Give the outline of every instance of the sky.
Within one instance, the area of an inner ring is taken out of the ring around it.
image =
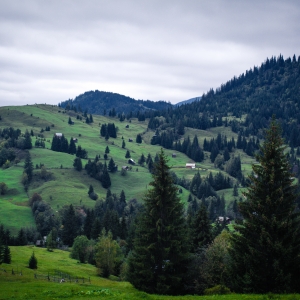
[[[258,66],[269,57],[282,55],[286,58],[300,55],[300,1],[296,0],[170,0],[47,0],[0,0],[0,106],[13,105],[22,105],[38,103],[57,104],[68,99],[73,99],[86,91],[97,90],[118,93],[137,99],[158,101],[163,100],[173,103],[200,96],[212,88],[216,89],[234,76],[238,76],[254,66]]]

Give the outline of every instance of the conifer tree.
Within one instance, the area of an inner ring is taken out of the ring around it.
[[[10,264],[11,262],[11,256],[10,249],[7,244],[6,246],[5,244],[3,252],[3,263]]]
[[[107,168],[106,161],[105,163],[102,176],[101,175],[101,179],[102,187],[105,188],[109,188],[111,185],[111,181]]]
[[[130,152],[131,151],[127,150],[125,156],[125,158],[130,158],[131,157]]]
[[[24,136],[25,137],[24,142],[24,149],[31,149],[32,147],[32,142],[30,133],[29,133],[27,129]]]
[[[211,243],[213,239],[212,237],[211,226],[206,206],[202,203],[194,218],[193,219],[192,224],[191,235],[192,247],[195,251],[199,248],[206,246]]]
[[[108,170],[111,172],[115,172],[116,170],[116,165],[113,159],[114,158],[111,158],[108,165]]]
[[[71,137],[69,146],[68,151],[69,154],[76,154],[76,147],[73,137]]]
[[[24,167],[24,171],[27,175],[28,177],[28,181],[29,183],[32,179],[33,175],[33,165],[29,151],[27,151],[25,159]]]
[[[36,258],[34,252],[33,252],[29,260],[29,268],[33,269],[37,269],[37,265],[38,263]]]
[[[129,260],[129,280],[135,287],[148,293],[171,294],[180,294],[184,292],[184,281],[188,256],[187,230],[183,214],[184,210],[183,206],[178,195],[177,187],[174,185],[172,176],[170,174],[166,156],[161,149],[158,162],[153,172],[153,181],[149,184],[153,187],[146,193],[145,200],[145,209],[139,219],[136,231],[136,237],[134,241],[134,249],[131,257]]]
[[[251,183],[245,195],[247,201],[240,203],[240,212],[244,219],[243,225],[236,226],[237,233],[233,235],[231,251],[233,287],[235,291],[240,292],[262,293],[271,292],[275,293],[290,292],[300,292],[299,280],[300,272],[300,227],[299,214],[295,213],[297,193],[290,171],[290,165],[284,153],[284,146],[280,128],[278,124],[273,117],[270,127],[267,131],[264,144],[260,147],[260,152],[256,157],[259,163],[252,166],[254,174],[249,177]]]

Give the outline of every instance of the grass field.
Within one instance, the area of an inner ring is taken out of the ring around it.
[[[63,133],[68,140],[72,137],[77,137],[78,144],[88,151],[88,157],[92,159],[98,154],[104,164],[103,158],[107,145],[110,150],[108,160],[112,157],[120,170],[114,174],[110,173],[112,184],[110,190],[118,196],[123,189],[127,200],[134,198],[141,201],[149,186],[151,176],[146,167],[134,166],[131,171],[128,171],[126,176],[121,176],[121,167],[128,164],[125,154],[128,149],[132,158],[137,162],[143,152],[146,158],[149,152],[153,158],[160,150],[160,146],[149,144],[154,132],[147,129],[147,121],[138,123],[137,119],[121,122],[116,118],[93,115],[94,123],[88,124],[76,119],[77,114],[72,111],[66,112],[62,109],[52,105],[39,104],[35,105],[0,107],[0,113],[1,117],[0,128],[11,127],[21,129],[23,134],[26,130],[32,131],[36,135],[49,126],[51,131],[43,131],[46,145],[45,149],[33,147],[30,151],[34,167],[43,164],[52,175],[50,180],[44,181],[39,179],[39,169],[34,170],[34,180],[26,194],[21,183],[24,161],[5,170],[0,169],[0,182],[6,182],[9,188],[9,193],[4,196],[0,196],[1,210],[0,214],[2,222],[15,233],[20,224],[24,226],[35,226],[30,210],[26,205],[29,197],[36,192],[56,210],[67,204],[82,205],[93,207],[95,202],[89,198],[87,192],[91,183],[100,198],[105,198],[106,192],[99,181],[89,177],[84,170],[80,173],[74,170],[73,163],[75,156],[50,150],[53,135],[57,132]],[[210,174],[221,171],[214,167],[209,158],[209,153],[205,153],[205,160],[197,165],[197,169],[186,169],[185,164],[192,161],[185,154],[171,150],[164,150],[169,159],[169,165],[179,178],[184,177],[190,181],[198,170],[203,178]],[[196,129],[186,128],[186,132],[184,137],[197,135],[201,146],[204,138],[209,139],[217,137],[218,133],[226,134],[228,139],[238,136],[227,127],[221,127],[205,131]],[[117,130],[117,138],[110,138],[107,142],[100,134],[100,128],[102,123],[115,123]],[[248,175],[251,171],[251,164],[255,161],[240,151],[235,152],[241,156],[243,172]],[[185,205],[189,194],[187,190],[183,189],[183,193],[179,195]],[[225,195],[226,202],[232,200],[232,190],[226,190]],[[135,141],[137,134],[143,134],[143,143],[138,145]],[[68,125],[69,116],[74,121],[74,125]],[[122,137],[126,144],[124,150],[122,146]],[[36,137],[32,137],[32,143],[34,147]],[[83,160],[83,167],[88,161]],[[172,153],[176,153],[176,157],[172,157]],[[128,141],[133,138],[133,142]]]
[[[195,296],[191,295],[174,297],[170,296],[151,295],[138,291],[128,282],[119,282],[102,278],[97,275],[95,266],[79,263],[75,260],[69,257],[69,252],[58,250],[50,252],[43,248],[38,248],[31,246],[24,246],[20,247],[11,247],[12,262],[10,265],[4,264],[0,266],[0,300],[17,299],[118,299],[134,299],[158,299],[165,300],[169,299],[186,300],[192,299],[207,300],[211,299],[218,300],[266,300],[270,299],[287,300],[293,300],[300,299],[300,295],[244,295],[238,294],[203,296]],[[71,282],[59,283],[53,281],[53,275],[61,272],[67,274],[73,278],[85,278],[84,282],[79,280],[79,283]],[[33,251],[38,261],[38,270],[32,270],[28,268],[28,261]],[[38,275],[36,279],[34,274],[40,275],[44,275],[45,279],[41,279]],[[49,275],[50,281],[45,278]]]

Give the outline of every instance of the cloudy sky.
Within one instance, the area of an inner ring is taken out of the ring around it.
[[[0,106],[39,103],[55,104],[91,90],[98,90],[118,93],[138,99],[165,100],[174,103],[201,95],[211,88],[216,88],[234,76],[238,76],[255,65],[259,65],[268,57],[281,55],[285,58],[300,54],[300,2],[296,0],[162,0],[72,0],[0,0]]]

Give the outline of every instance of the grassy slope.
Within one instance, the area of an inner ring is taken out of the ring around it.
[[[81,264],[74,260],[69,258],[69,253],[61,250],[54,250],[54,252],[49,252],[45,249],[28,246],[22,247],[11,247],[12,261],[11,265],[3,264],[0,269],[0,286],[1,288],[0,299],[95,299],[99,298],[110,299],[179,299],[196,299],[237,300],[239,299],[244,300],[253,299],[257,300],[270,299],[285,299],[289,300],[296,299],[300,299],[299,295],[241,295],[235,294],[220,296],[179,296],[175,297],[167,296],[150,295],[136,290],[129,282],[118,282],[105,279],[96,275],[96,268],[88,264]],[[68,274],[73,277],[85,277],[85,283],[71,283],[67,282],[62,284],[40,279],[35,279],[33,274],[48,275],[54,275],[55,270]],[[28,262],[33,250],[38,262],[38,270],[32,270],[28,268]],[[90,282],[86,281],[90,277]],[[14,275],[11,273],[14,269]]]
[[[1,210],[1,222],[11,229],[14,235],[20,226],[34,226],[34,221],[27,203],[29,197],[35,192],[41,194],[44,200],[50,203],[54,209],[60,208],[66,204],[78,205],[83,204],[89,207],[93,207],[95,202],[90,199],[87,194],[89,185],[92,184],[100,198],[105,198],[106,190],[102,188],[100,182],[89,177],[84,170],[80,173],[74,170],[73,165],[74,156],[63,153],[50,151],[52,138],[55,132],[62,132],[69,141],[72,136],[78,138],[78,144],[88,151],[88,156],[93,159],[96,155],[100,155],[102,162],[106,146],[110,149],[109,158],[113,157],[120,170],[123,165],[128,165],[125,155],[128,148],[133,159],[137,162],[142,153],[146,156],[150,152],[153,158],[160,149],[159,145],[154,147],[150,142],[153,132],[147,130],[147,122],[139,122],[133,119],[131,123],[125,122],[119,122],[118,119],[101,116],[93,116],[94,123],[90,125],[76,119],[75,112],[64,113],[59,107],[48,105],[35,105],[31,106],[0,107],[0,114],[2,118],[0,128],[9,127],[20,128],[23,133],[27,130],[32,130],[36,136],[41,129],[50,126],[51,131],[43,131],[46,142],[46,149],[34,148],[30,151],[34,166],[44,164],[48,171],[52,173],[52,180],[47,181],[35,180],[26,195],[21,182],[24,161],[5,170],[0,169],[0,180],[7,183],[10,191],[6,196],[0,196]],[[127,199],[137,198],[140,202],[149,185],[151,176],[146,167],[135,166],[124,177],[118,172],[111,174],[112,185],[110,190],[118,196],[123,188]],[[170,150],[164,150],[169,158],[169,164],[179,177],[184,177],[190,180],[198,170],[202,176],[207,176],[211,172],[219,172],[211,163],[208,157],[201,163],[196,165],[200,168],[196,170],[185,169],[185,163],[191,160],[182,153]],[[201,146],[205,137],[209,139],[216,136],[220,132],[227,135],[228,139],[232,137],[236,138],[236,134],[231,132],[229,128],[222,127],[206,131],[187,128],[185,138],[189,135],[191,139],[197,134]],[[118,130],[118,137],[107,141],[99,136],[101,124],[114,122]],[[242,166],[246,173],[250,171],[250,164],[254,160],[241,153],[242,161],[247,163]],[[129,138],[135,140],[137,133],[142,133],[144,140],[141,145],[134,142],[129,142]],[[182,200],[186,202],[189,192],[183,189],[181,196]],[[232,192],[226,190],[225,199],[230,202]],[[68,125],[69,114],[75,123],[74,125]],[[122,136],[127,146],[122,150]],[[172,152],[177,152],[177,158],[172,158]],[[37,137],[32,137],[33,146]],[[35,170],[36,175],[41,171]],[[128,123],[130,128],[125,128]],[[84,166],[86,161],[82,161]]]

